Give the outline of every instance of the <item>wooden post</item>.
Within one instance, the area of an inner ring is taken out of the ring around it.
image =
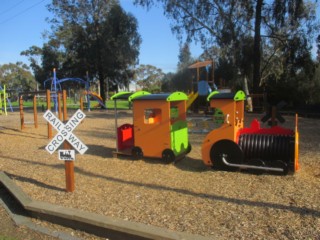
[[[74,171],[74,161],[65,161],[65,166],[66,184],[66,191],[68,192],[72,192],[75,190]],[[67,112],[67,103],[66,90],[63,90],[63,119],[64,123],[66,123],[68,119]],[[65,140],[63,144],[63,148],[66,149],[71,149],[70,143]]]
[[[63,119],[62,118],[61,103],[61,92],[59,92],[57,93],[58,103],[58,115],[60,120],[62,121]]]
[[[83,98],[84,97],[80,96],[80,108],[83,112],[84,107],[83,104]]]
[[[38,128],[38,124],[37,111],[37,99],[36,95],[34,95],[33,100],[33,104],[34,118],[34,124],[35,128]]]
[[[296,112],[295,117],[295,149],[294,153],[295,157],[294,162],[294,170],[295,172],[299,170],[300,169],[299,162],[299,140],[298,123],[298,115]]]
[[[47,102],[47,110],[51,110],[51,97],[50,90],[47,90],[46,94]],[[48,121],[47,125],[48,131],[48,139],[51,139],[52,137],[52,127],[50,123]]]
[[[25,129],[24,128],[24,118],[23,105],[23,101],[22,94],[19,99],[19,103],[20,117],[21,130]]]

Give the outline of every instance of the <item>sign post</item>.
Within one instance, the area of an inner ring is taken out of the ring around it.
[[[59,132],[55,136],[45,148],[51,155],[57,150],[59,146],[63,143],[63,149],[65,150],[60,150],[59,154],[59,158],[65,161],[66,184],[66,188],[67,192],[73,192],[75,188],[74,185],[74,150],[71,150],[71,146],[75,149],[81,154],[83,154],[87,151],[88,147],[79,139],[71,132],[82,122],[86,115],[79,109],[67,122],[66,104],[64,104],[63,119],[65,124],[62,122],[49,110],[46,111],[43,116],[48,123]],[[63,98],[66,98],[65,90],[64,92]]]
[[[75,189],[74,170],[74,161],[65,161],[65,168],[66,186],[66,191],[69,192],[73,192]],[[66,103],[67,101],[66,91],[63,91],[63,118],[64,122],[68,122],[67,109]],[[71,149],[69,142],[65,141],[64,141],[63,145],[64,149]],[[83,115],[83,119],[85,117],[84,113]],[[72,119],[74,115],[73,115],[71,119],[70,120]],[[75,125],[74,129],[76,127]],[[78,122],[77,125],[79,124]]]

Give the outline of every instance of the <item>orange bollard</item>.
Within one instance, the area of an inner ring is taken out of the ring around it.
[[[22,96],[20,96],[19,101],[20,118],[21,130],[25,129],[24,128],[24,119],[23,104],[23,100]]]
[[[33,100],[33,105],[34,119],[34,124],[35,128],[38,128],[38,124],[37,111],[37,99],[36,95],[34,95]]]

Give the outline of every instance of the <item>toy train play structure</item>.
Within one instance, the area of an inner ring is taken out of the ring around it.
[[[251,169],[259,171],[277,172],[284,175],[290,172],[296,172],[299,168],[298,158],[299,136],[296,115],[295,130],[288,129],[278,126],[274,126],[270,128],[260,128],[259,120],[253,120],[250,127],[244,127],[244,103],[246,96],[242,90],[235,93],[221,93],[214,91],[208,95],[207,100],[215,112],[214,116],[220,119],[220,125],[207,134],[203,141],[201,150],[203,163],[215,169],[227,170],[244,169]],[[137,159],[144,157],[153,158],[159,158],[168,163],[183,157],[191,151],[191,146],[188,139],[187,109],[186,104],[188,98],[186,94],[179,92],[164,94],[151,94],[147,92],[142,91],[134,93],[122,92],[112,95],[115,105],[115,123],[117,134],[117,145],[114,155],[130,155]],[[118,127],[117,100],[128,100],[132,103],[133,113],[133,124],[124,124]]]

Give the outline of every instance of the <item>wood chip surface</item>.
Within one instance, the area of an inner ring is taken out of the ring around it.
[[[206,135],[199,133],[190,133],[192,151],[188,156],[175,164],[164,164],[159,160],[152,159],[134,160],[129,157],[114,158],[112,153],[116,147],[115,136],[115,123],[113,110],[99,111],[86,112],[87,118],[72,132],[90,148],[84,155],[76,154],[75,169],[75,190],[72,194],[65,191],[65,175],[64,162],[59,160],[57,152],[51,155],[44,148],[50,141],[47,137],[47,126],[42,113],[38,114],[39,127],[35,129],[31,124],[21,131],[19,113],[9,111],[8,116],[0,115],[0,170],[5,172],[33,199],[67,207],[75,208],[99,214],[161,227],[173,230],[206,236],[215,239],[320,239],[320,119],[299,118],[300,146],[300,171],[294,175],[280,176],[268,173],[254,174],[243,171],[232,172],[218,171],[207,168],[201,160],[201,144]],[[132,123],[131,111],[120,111],[118,124]],[[286,121],[283,127],[294,128],[294,116],[285,116]],[[246,127],[254,117],[260,119],[262,115],[246,114]],[[25,121],[33,121],[33,113],[25,112]],[[70,116],[75,112],[69,111]]]

